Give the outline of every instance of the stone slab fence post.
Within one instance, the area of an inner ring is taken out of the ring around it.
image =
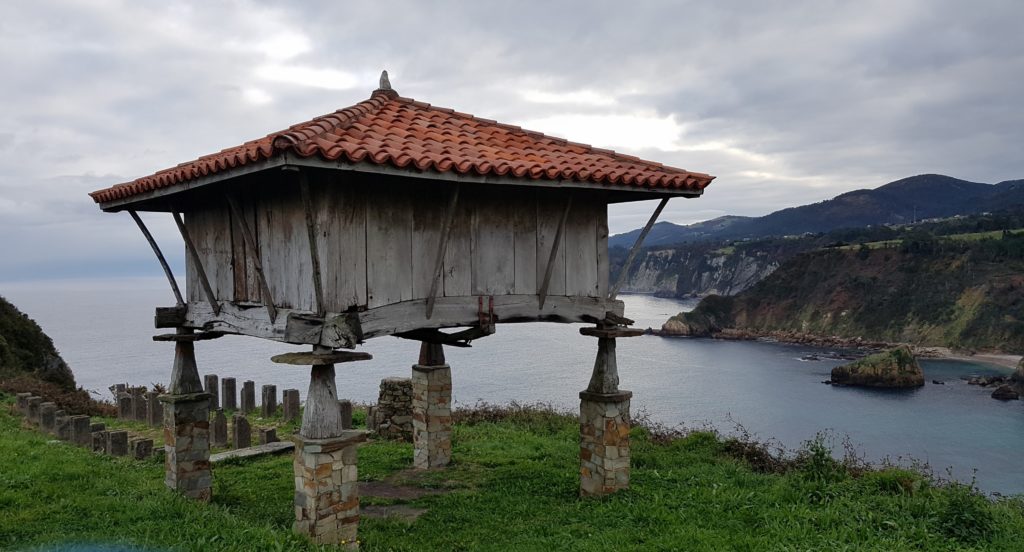
[[[347,430],[352,429],[353,406],[351,401],[347,399],[338,400],[338,404],[341,421],[341,428]]]
[[[129,393],[121,393],[117,399],[117,408],[118,406],[117,418],[123,420],[127,420],[131,419],[133,414],[132,397]]]
[[[243,415],[247,415],[255,411],[256,406],[255,399],[255,385],[253,381],[249,380],[244,382],[241,394],[241,400],[240,407]]]
[[[210,406],[211,410],[216,409],[220,407],[219,394],[219,387],[218,376],[215,374],[208,374],[204,376],[204,389],[206,393],[210,395]]]
[[[145,392],[144,388],[140,387],[133,388],[131,396],[132,406],[132,414],[131,418],[136,421],[145,422],[147,421],[147,408]]]
[[[40,406],[43,402],[43,398],[36,396],[32,396],[27,399],[27,417],[29,422],[36,425],[40,424]]]
[[[251,447],[252,443],[251,427],[246,417],[240,414],[233,415],[232,434],[232,444],[235,449]]]
[[[151,427],[162,427],[163,423],[163,408],[162,404],[159,400],[159,395],[156,391],[151,391],[146,394],[146,422]]]
[[[44,402],[39,405],[39,409],[40,429],[44,432],[52,434],[55,433],[55,414],[57,410],[56,404],[52,402]]]
[[[298,419],[300,415],[300,397],[298,389],[285,389],[283,392],[283,417],[285,422],[289,422]]]
[[[227,420],[223,409],[219,408],[215,412],[211,426],[211,441],[213,446],[221,448],[227,447],[228,441],[228,431]]]
[[[221,379],[221,393],[220,398],[221,402],[221,406],[224,410],[233,411],[238,409],[237,400],[236,379],[232,377],[226,377]]]
[[[106,453],[111,456],[127,456],[128,452],[128,435],[126,431],[121,430],[107,432]]]
[[[267,384],[262,386],[261,405],[261,413],[262,417],[267,418],[274,416],[276,414],[277,406],[277,390],[276,385]]]
[[[73,444],[84,447],[90,447],[92,438],[91,425],[91,420],[90,416],[84,415],[76,415],[69,418],[70,432],[70,440]]]
[[[276,434],[276,428],[259,428],[258,441],[260,445],[265,445],[269,443],[278,442],[279,440]]]
[[[19,414],[26,416],[28,412],[28,399],[32,396],[31,393],[17,393],[16,397],[17,401],[16,404],[16,408]]]

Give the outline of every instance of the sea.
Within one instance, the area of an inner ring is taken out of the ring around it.
[[[973,484],[986,493],[1009,495],[1024,493],[1024,401],[1000,402],[989,397],[991,391],[966,384],[967,375],[1010,374],[1007,368],[980,363],[945,360],[921,360],[927,384],[916,390],[882,390],[834,387],[821,383],[841,361],[827,357],[840,351],[780,343],[646,336],[618,340],[620,387],[633,392],[632,412],[667,427],[713,428],[724,434],[746,434],[793,450],[822,433],[841,455],[844,444],[869,462],[926,465],[937,476]],[[174,344],[152,341],[154,307],[174,305],[166,280],[154,278],[92,280],[60,280],[0,283],[0,293],[39,323],[72,368],[79,385],[106,399],[113,384],[149,385],[169,380]],[[544,403],[569,412],[578,409],[578,392],[587,386],[596,350],[596,339],[579,334],[579,324],[532,323],[498,325],[496,334],[474,341],[471,348],[445,348],[452,371],[455,406],[469,406],[479,403]],[[230,336],[197,344],[196,352],[200,373],[254,381],[257,387],[272,383],[280,390],[295,387],[304,396],[308,381],[308,368],[271,363],[270,356],[305,348],[247,337]],[[338,395],[360,403],[375,403],[381,378],[408,375],[418,356],[418,343],[393,337],[372,339],[359,348],[374,355],[372,360],[338,365]],[[626,314],[639,328],[658,327],[671,315],[694,308],[695,302],[658,298],[647,295],[622,295]]]

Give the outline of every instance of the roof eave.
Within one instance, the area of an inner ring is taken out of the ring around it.
[[[702,195],[703,190],[641,187],[630,185],[605,184],[586,181],[518,178],[505,176],[462,174],[451,172],[421,171],[417,169],[402,169],[387,165],[326,160],[318,157],[301,157],[287,152],[265,160],[153,190],[114,200],[99,203],[99,207],[105,212],[116,212],[133,209],[151,201],[242,176],[284,166],[301,166],[315,168],[359,172],[395,176],[421,178],[440,181],[479,184],[558,188],[571,188],[620,193],[618,202],[638,201],[669,196],[694,198]]]

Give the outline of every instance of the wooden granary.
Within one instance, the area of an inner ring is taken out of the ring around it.
[[[156,338],[176,342],[176,354],[164,422],[172,435],[192,437],[187,451],[168,439],[167,485],[197,498],[209,498],[211,474],[200,440],[209,411],[195,364],[193,342],[232,333],[309,346],[307,352],[280,356],[275,361],[311,365],[311,383],[296,452],[296,471],[315,479],[319,463],[352,458],[361,433],[341,430],[328,403],[337,399],[333,364],[369,357],[355,350],[364,340],[389,334],[422,341],[421,354],[413,369],[415,466],[443,467],[450,457],[451,372],[444,359],[443,346],[459,346],[494,332],[497,324],[535,321],[586,322],[580,332],[599,338],[594,376],[581,397],[581,494],[603,494],[628,485],[628,392],[618,390],[614,339],[635,334],[616,296],[619,284],[609,282],[607,207],[613,203],[654,199],[662,200],[630,255],[627,265],[669,197],[698,197],[713,177],[598,149],[400,97],[389,85],[385,74],[368,101],[152,175],[90,194],[105,212],[129,211],[146,235],[168,275],[179,304],[157,309],[156,326],[176,330]],[[296,529],[326,543],[354,537],[359,498],[347,486],[332,516],[322,517],[315,504],[325,496],[297,491]],[[172,213],[186,246],[186,291],[181,294],[159,249],[136,213],[142,211]],[[612,457],[599,453],[611,445],[623,449]]]

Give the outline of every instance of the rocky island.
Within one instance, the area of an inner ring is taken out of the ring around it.
[[[885,388],[910,388],[923,386],[925,382],[923,372],[908,346],[900,346],[871,355],[851,363],[833,368],[831,375],[831,384],[843,386],[855,386]]]

